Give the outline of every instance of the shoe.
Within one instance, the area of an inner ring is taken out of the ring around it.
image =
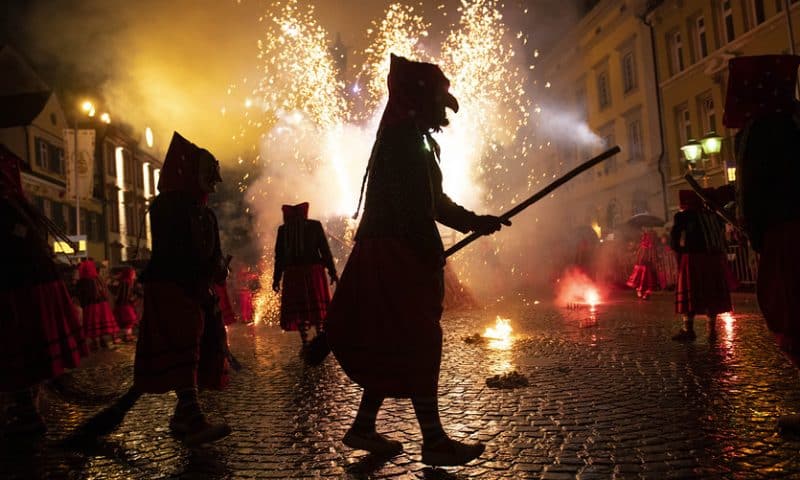
[[[482,443],[463,443],[448,438],[429,447],[424,445],[422,448],[422,462],[429,465],[436,466],[452,466],[463,465],[479,457],[485,451],[485,445]]]
[[[784,415],[779,417],[777,423],[778,430],[782,433],[791,433],[796,434],[800,433],[800,414],[794,414],[790,415]]]
[[[172,432],[181,437],[184,443],[191,446],[212,442],[223,438],[231,434],[231,429],[226,423],[209,423],[203,414],[185,419],[183,419],[173,416],[170,420],[169,425]]]
[[[364,433],[360,433],[355,431],[351,428],[345,435],[343,439],[343,443],[350,448],[361,450],[365,450],[373,454],[383,456],[396,456],[403,452],[403,446],[401,442],[395,440],[391,440],[376,432]]]
[[[675,334],[672,338],[672,340],[677,341],[693,341],[697,338],[694,330],[682,330]]]

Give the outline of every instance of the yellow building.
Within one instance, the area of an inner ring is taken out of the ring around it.
[[[669,167],[668,194],[670,210],[677,211],[678,191],[689,187],[682,178],[688,167],[680,148],[691,139],[699,139],[711,131],[716,131],[724,138],[721,152],[697,163],[695,167],[706,186],[718,186],[735,179],[734,131],[724,128],[722,120],[727,83],[728,60],[738,56],[789,53],[790,45],[784,0],[664,0],[651,2],[646,18],[654,32],[657,70],[661,101],[665,149]],[[796,0],[792,0],[792,18],[795,25],[800,19],[800,6]]]
[[[620,145],[622,153],[577,178],[557,193],[568,208],[571,226],[593,226],[601,229],[603,233],[612,231],[633,214],[644,213],[665,217],[664,177],[660,171],[661,149],[657,98],[650,30],[642,20],[646,7],[644,1],[602,0],[569,31],[536,66],[537,78],[549,83],[538,99],[543,105],[539,123],[551,122],[565,115],[575,119],[558,133],[549,135],[550,146],[547,170],[559,174],[613,145]]]

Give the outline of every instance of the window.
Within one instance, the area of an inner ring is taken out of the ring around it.
[[[587,100],[587,96],[585,88],[581,88],[576,91],[576,104],[579,114],[583,116],[584,118],[588,116]]]
[[[613,122],[600,129],[600,135],[602,140],[603,148],[606,149],[613,147],[616,143],[614,131],[614,124]],[[616,157],[614,156],[603,163],[604,167],[603,172],[607,175],[616,171],[617,170]]]
[[[621,61],[622,65],[623,89],[624,93],[628,93],[632,91],[636,88],[637,84],[636,68],[635,63],[634,53],[630,51],[623,54]]]
[[[752,8],[753,12],[754,26],[759,25],[764,22],[766,17],[765,12],[764,0],[752,0]]]
[[[684,145],[692,138],[691,122],[690,113],[687,105],[676,108],[676,116],[678,131],[679,148]]]
[[[628,148],[629,156],[629,162],[641,161],[643,159],[642,130],[641,119],[637,117],[628,120],[627,125]]]
[[[131,157],[130,151],[126,150],[123,150],[124,181],[126,185],[131,185],[134,181],[135,172],[133,159]]]
[[[646,191],[640,190],[636,190],[632,196],[631,207],[631,211],[632,215],[634,215],[649,212],[648,203],[648,195]]]
[[[106,174],[107,176],[116,177],[116,169],[115,146],[111,143],[107,142],[105,145],[105,155]]]
[[[679,30],[673,32],[670,36],[671,59],[672,63],[672,73],[673,75],[683,71],[685,66],[683,56],[683,46],[681,34]]]
[[[713,98],[710,93],[698,98],[698,111],[700,112],[701,134],[704,135],[709,132],[716,131],[716,124],[717,120],[715,106]],[[715,163],[717,159],[712,157],[710,160]]]
[[[109,218],[109,230],[114,233],[120,233],[120,224],[119,209],[118,192],[114,191],[109,197],[108,220]]]
[[[608,74],[607,70],[602,72],[598,73],[597,79],[598,93],[598,97],[600,110],[603,110],[611,105],[611,95]]]
[[[702,59],[708,56],[708,45],[705,21],[704,16],[698,16],[695,21],[695,29],[696,55],[697,59]]]
[[[63,174],[65,173],[64,150],[53,145],[47,143],[49,164],[48,168],[51,172],[56,173]]]
[[[44,169],[49,169],[49,162],[48,158],[49,150],[47,147],[47,142],[41,139],[36,139],[35,145],[36,165]]]
[[[723,27],[725,38],[726,43],[733,41],[735,38],[735,33],[733,19],[732,9],[731,4],[731,0],[722,0],[721,4]]]
[[[143,167],[140,161],[137,160],[133,162],[135,170],[134,175],[134,183],[138,191],[141,192],[143,189],[143,177],[144,173]]]

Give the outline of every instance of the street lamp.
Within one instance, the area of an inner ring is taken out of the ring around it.
[[[81,236],[80,194],[79,189],[79,156],[78,145],[79,117],[76,117],[74,124],[74,136],[73,157],[74,179],[75,196],[76,206],[76,236]],[[93,103],[89,100],[85,100],[81,102],[81,110],[85,113],[87,117],[93,118],[96,114],[96,109]],[[105,112],[98,117],[103,123],[110,124],[111,120],[109,113]]]

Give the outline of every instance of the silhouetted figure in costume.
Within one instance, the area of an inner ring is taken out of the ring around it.
[[[200,408],[197,397],[198,389],[223,389],[227,384],[227,339],[212,284],[223,282],[227,275],[227,265],[221,253],[217,220],[213,212],[207,205],[207,199],[221,180],[218,162],[211,153],[198,147],[175,133],[166,156],[158,185],[159,193],[150,207],[152,235],[152,256],[142,275],[144,287],[144,307],[137,345],[134,374],[134,390],[139,393],[164,393],[174,390],[179,398],[169,427],[190,445],[216,440],[230,434],[230,429],[225,423],[210,423]]]
[[[640,239],[639,246],[637,252],[637,262],[632,273],[627,282],[628,287],[634,288],[639,298],[646,299],[650,296],[657,285],[658,279],[655,267],[656,253],[652,234],[647,230],[643,230]]]
[[[138,322],[138,316],[136,311],[136,307],[142,293],[137,289],[136,276],[135,270],[131,267],[125,267],[117,274],[117,291],[114,309],[114,315],[120,328],[123,332],[123,341],[130,342],[133,338],[132,334],[133,328]]]
[[[800,176],[800,105],[796,97],[800,56],[773,55],[735,58],[730,61],[730,72],[724,122],[728,128],[742,128],[737,136],[737,184],[741,219],[754,250],[760,254],[758,270],[757,289],[758,302],[768,327],[774,334],[779,347],[796,366],[800,366],[800,255],[797,245],[800,234],[800,204],[797,200],[797,180]],[[779,428],[800,432],[800,415],[785,415],[778,420]]]
[[[683,327],[672,339],[678,341],[693,341],[696,337],[694,330],[694,319],[697,314],[707,315],[709,335],[714,337],[717,315],[732,310],[726,259],[725,225],[723,220],[716,214],[704,206],[699,196],[692,190],[679,191],[681,210],[675,214],[671,234],[671,247],[679,257],[678,278],[676,289],[676,312],[683,316]],[[714,189],[706,189],[707,197],[715,198]]]
[[[322,224],[318,221],[308,219],[309,204],[305,202],[294,206],[286,205],[282,207],[284,222],[278,229],[275,248],[274,271],[272,289],[277,292],[281,289],[281,279],[283,283],[281,295],[280,324],[283,331],[299,331],[303,347],[308,345],[308,330],[313,326],[317,334],[322,333],[330,301],[330,294],[325,273],[326,268],[332,284],[338,281],[338,275]]]
[[[331,349],[349,377],[365,389],[354,424],[343,438],[346,445],[378,454],[393,455],[404,450],[400,442],[388,439],[376,432],[376,417],[385,397],[411,398],[423,435],[422,462],[433,465],[456,465],[466,463],[483,453],[484,445],[460,443],[449,438],[440,423],[437,398],[442,346],[442,331],[439,323],[442,312],[444,250],[436,225],[437,221],[463,232],[478,231],[487,234],[501,229],[501,219],[489,215],[479,216],[455,204],[442,190],[442,175],[439,165],[439,147],[430,134],[448,125],[445,108],[458,111],[458,102],[448,91],[449,82],[437,65],[410,61],[393,55],[388,79],[389,99],[380,124],[368,166],[368,181],[364,213],[355,238],[356,242],[330,307],[326,329]]]
[[[2,270],[0,277],[0,351],[3,364],[0,370],[0,392],[9,394],[4,431],[7,438],[44,433],[47,428],[35,405],[39,383],[60,376],[66,369],[77,367],[87,352],[80,324],[65,284],[60,277],[48,244],[48,234],[52,228],[47,219],[28,202],[23,193],[20,176],[20,160],[0,144],[0,242],[4,246],[0,250],[0,263]]]
[[[110,305],[108,289],[103,278],[99,276],[95,262],[91,257],[80,263],[78,268],[79,274],[79,279],[76,286],[78,297],[82,310],[83,328],[84,336],[89,343],[91,349],[95,350],[100,347],[106,348],[109,346],[105,337],[109,337],[113,342],[119,329]]]

